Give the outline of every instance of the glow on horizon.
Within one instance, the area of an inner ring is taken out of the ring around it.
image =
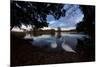
[[[33,28],[29,25],[26,27],[26,26],[22,24],[21,27],[21,29],[17,27],[15,27],[11,30],[13,31],[22,32],[24,31],[24,29],[29,31],[30,30]]]
[[[22,25],[21,29],[17,27],[15,27],[11,30],[14,31],[19,32],[23,32],[24,30],[22,29],[25,29],[29,31],[33,28],[29,26],[30,27],[27,27],[23,25]],[[43,30],[51,30],[52,29],[57,30],[57,28],[45,27],[41,28]],[[67,28],[61,28],[61,30],[72,30],[77,28],[75,27],[71,27]]]
[[[15,27],[10,31],[22,32],[24,31],[20,29],[21,28]]]
[[[61,30],[72,30],[77,28],[75,27],[71,27],[67,28],[61,28]],[[47,27],[41,28],[43,30],[48,30],[52,29],[57,30],[57,28]]]
[[[11,30],[14,31],[19,32],[23,32],[23,30],[17,27],[15,27]],[[44,30],[48,30],[52,29],[57,30],[57,28],[56,28],[45,27],[40,29]],[[72,27],[68,28],[61,28],[61,30],[68,30],[77,29],[75,27]],[[31,28],[24,27],[24,29],[28,30],[28,32]]]

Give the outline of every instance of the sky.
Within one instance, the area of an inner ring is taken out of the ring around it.
[[[52,28],[56,30],[58,26],[59,27],[62,27],[60,28],[64,30],[68,30],[75,29],[76,28],[76,24],[80,22],[80,20],[81,22],[84,16],[80,8],[79,9],[79,5],[73,4],[68,4],[64,5],[64,6],[65,7],[61,8],[66,10],[65,16],[63,17],[61,17],[57,20],[56,21],[52,15],[47,15],[47,19],[46,17],[47,23],[49,23],[48,27],[41,28],[44,29],[51,29]],[[31,29],[30,25],[27,29],[26,26],[22,25],[22,28],[29,30]],[[19,31],[21,29],[15,28],[13,30]]]
[[[62,28],[71,29],[75,29],[76,28],[76,24],[80,22],[80,20],[81,22],[84,16],[80,8],[79,9],[79,5],[66,4],[68,5],[64,5],[63,9],[67,10],[66,11],[65,16],[60,18],[59,20],[55,20],[53,16],[51,15],[47,15],[47,19],[46,17],[48,24],[49,22],[49,26],[47,27],[54,28],[61,27]],[[71,7],[70,8],[70,9],[67,8]]]

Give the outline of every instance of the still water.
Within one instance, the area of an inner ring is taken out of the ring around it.
[[[86,35],[80,34],[74,34],[76,33],[71,34],[73,33],[69,33],[61,32],[60,34],[56,32],[56,34],[52,36],[53,35],[45,34],[37,36],[31,36],[30,34],[26,34],[25,38],[24,36],[25,39],[29,38],[33,39],[32,43],[31,41],[32,45],[39,47],[43,48],[42,47],[48,48],[46,49],[49,50],[56,50],[54,51],[58,50],[56,51],[60,50],[64,50],[68,52],[77,52],[75,50],[76,46],[78,43],[78,39],[83,40],[84,40],[84,36],[86,38],[90,38]]]

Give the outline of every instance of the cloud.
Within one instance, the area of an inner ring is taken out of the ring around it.
[[[66,13],[65,17],[61,17],[59,20],[55,20],[53,16],[52,15],[48,15],[47,18],[47,22],[49,23],[49,27],[57,28],[56,27],[68,28],[72,27],[75,28],[76,24],[80,22],[80,20],[81,22],[84,16],[80,8],[79,9],[79,5],[68,5],[70,4],[66,5],[62,8],[65,9],[66,9]],[[70,9],[67,8],[70,7]],[[67,11],[67,9],[68,9],[68,10]]]

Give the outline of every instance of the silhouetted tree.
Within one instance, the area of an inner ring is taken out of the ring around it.
[[[81,22],[77,24],[77,31],[80,32],[85,32],[83,33],[88,34],[94,36],[95,32],[95,6],[84,5],[80,5],[80,7],[84,15],[83,21],[81,21]]]
[[[34,25],[35,27],[40,28],[46,26],[48,26],[48,24],[46,20],[47,15],[53,15],[55,19],[59,19],[61,16],[65,16],[65,11],[66,10],[62,9],[64,5],[64,4],[49,3],[35,2],[20,1],[11,1],[11,30],[14,26],[21,27],[21,24],[24,24],[26,26],[30,24],[30,25]]]

